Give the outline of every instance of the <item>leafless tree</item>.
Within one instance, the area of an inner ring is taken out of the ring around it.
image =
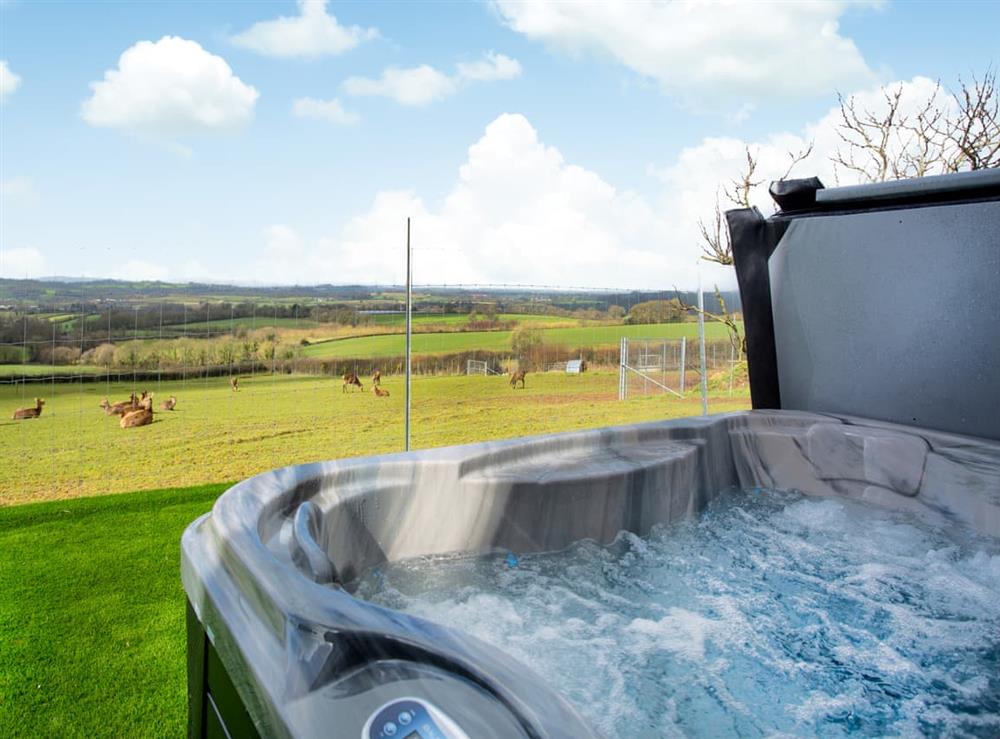
[[[954,150],[954,156],[948,163],[947,171],[976,170],[1000,166],[1000,97],[997,90],[997,78],[995,70],[991,68],[986,71],[981,80],[973,76],[971,84],[959,80],[960,90],[952,94],[957,106],[957,113],[948,120],[943,135]]]
[[[733,265],[731,246],[723,214],[723,198],[727,207],[751,207],[751,195],[756,188],[763,184],[765,180],[757,175],[759,155],[754,153],[749,146],[745,148],[745,164],[739,176],[722,185],[721,193],[717,192],[712,219],[707,222],[701,218],[698,223],[701,239],[702,259],[724,265]],[[780,179],[786,179],[795,167],[812,153],[814,144],[810,143],[799,152],[788,152],[788,164]]]
[[[837,172],[847,171],[863,182],[876,182],[1000,166],[1000,97],[997,93],[996,73],[989,68],[981,79],[974,77],[970,84],[959,79],[959,91],[944,92],[938,83],[931,93],[912,110],[907,110],[903,84],[883,90],[884,105],[877,110],[859,107],[856,99],[838,96],[840,106],[837,133],[841,143],[831,159]]]

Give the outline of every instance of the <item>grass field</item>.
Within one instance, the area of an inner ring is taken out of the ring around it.
[[[589,346],[616,345],[622,336],[633,338],[697,338],[697,323],[690,322],[631,326],[619,325],[603,325],[542,329],[543,340],[548,346]],[[440,333],[415,334],[412,340],[414,354],[445,354],[477,350],[499,352],[510,348],[512,331],[489,331],[483,332]],[[399,356],[404,353],[405,338],[398,334],[349,338],[314,344],[303,348],[303,356],[334,358]],[[727,329],[720,323],[706,323],[706,339],[727,339]]]
[[[103,497],[0,509],[0,733],[1,737],[181,737],[186,734],[184,596],[179,577],[179,542],[182,531],[194,518],[207,511],[226,485],[212,485],[190,489]]]
[[[79,374],[96,374],[101,373],[105,370],[100,367],[84,365],[55,365],[33,364],[0,364],[0,378],[28,376],[33,377],[54,375],[59,376]]]
[[[241,478],[278,466],[339,457],[399,451],[403,432],[403,381],[399,376],[384,379],[391,398],[378,398],[369,392],[342,392],[340,379],[292,376],[263,376],[242,380],[239,393],[232,393],[225,378],[148,384],[158,401],[174,393],[178,398],[177,411],[157,413],[153,425],[124,431],[98,407],[101,398],[124,399],[132,386],[88,383],[0,386],[0,442],[5,462],[0,468],[0,505],[184,486]],[[511,390],[506,377],[459,376],[417,377],[413,381],[412,442],[418,448],[696,414],[701,411],[696,392],[684,400],[661,395],[618,402],[616,372],[592,372],[575,377],[555,372],[529,374],[526,390]],[[14,408],[28,405],[36,393],[47,400],[41,419],[10,421]],[[712,399],[712,412],[747,407],[745,390],[731,399],[725,391]]]

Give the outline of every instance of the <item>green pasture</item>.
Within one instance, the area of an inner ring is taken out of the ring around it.
[[[633,338],[682,338],[695,339],[697,335],[697,324],[693,322],[641,325],[602,325],[541,329],[545,345],[577,347],[617,345],[622,336]],[[486,351],[501,352],[510,349],[513,331],[483,331],[476,332],[434,333],[414,334],[412,338],[413,354],[446,354],[471,351]],[[398,334],[381,335],[338,339],[303,347],[303,356],[336,358],[401,356],[404,352],[405,336]],[[725,326],[715,321],[705,325],[707,339],[727,339],[729,334]]]
[[[98,406],[102,398],[125,400],[134,387],[126,383],[79,382],[0,385],[0,443],[5,463],[0,466],[0,506],[42,500],[176,487],[243,478],[274,467],[333,458],[400,451],[403,432],[403,378],[387,376],[382,385],[392,393],[387,399],[374,396],[365,380],[365,392],[344,392],[340,378],[285,375],[241,378],[240,392],[232,392],[225,377],[148,383],[134,389],[154,391],[155,407],[170,394],[179,398],[175,412],[157,412],[150,426],[124,430]],[[460,376],[416,377],[413,382],[412,441],[417,448],[697,414],[701,408],[695,391],[683,400],[661,395],[618,402],[616,372],[591,372],[578,376],[554,373],[529,373],[526,390],[511,390],[507,377]],[[31,405],[35,395],[47,400],[39,419],[15,421],[10,418],[15,408]],[[712,412],[747,407],[745,390],[733,398],[721,390],[712,403]]]
[[[9,377],[19,377],[60,376],[82,374],[101,374],[105,369],[101,367],[82,365],[57,365],[35,364],[0,364],[0,378]]]

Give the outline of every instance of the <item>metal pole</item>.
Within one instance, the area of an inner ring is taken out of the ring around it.
[[[410,220],[408,216],[406,230],[406,321],[405,346],[405,450],[410,451],[411,436],[410,432],[411,420],[411,359],[412,283],[411,246],[410,235]]]
[[[681,395],[683,396],[686,392],[685,381],[686,353],[686,337],[681,337],[680,354],[680,375],[679,382]]]
[[[704,307],[703,294],[700,277],[699,275],[698,290],[698,323],[699,345],[700,373],[700,383],[702,406],[702,415],[708,415],[707,380],[706,356],[705,339],[704,314]]]

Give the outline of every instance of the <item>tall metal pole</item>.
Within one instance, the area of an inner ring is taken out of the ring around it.
[[[405,450],[410,451],[411,397],[411,354],[412,288],[412,276],[410,230],[410,220],[408,216],[406,234],[406,319],[405,342]]]
[[[704,308],[703,292],[699,273],[698,288],[698,323],[699,345],[700,373],[700,386],[702,406],[702,415],[708,415],[707,380],[706,354],[705,341]]]

